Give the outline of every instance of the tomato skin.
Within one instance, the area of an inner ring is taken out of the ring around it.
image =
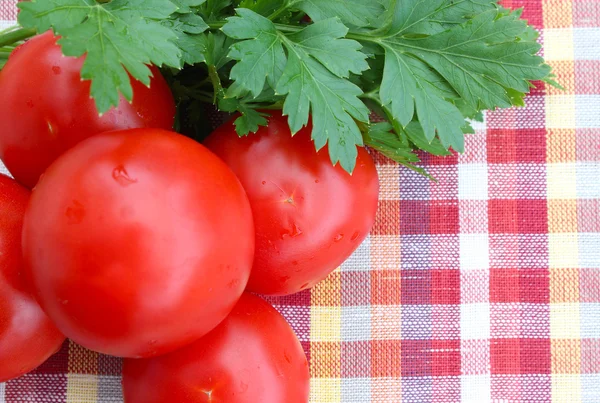
[[[65,338],[51,322],[30,293],[29,287],[23,276],[23,262],[21,252],[21,233],[24,213],[30,196],[29,191],[7,176],[0,174],[0,383],[20,376],[36,368],[59,350]]]
[[[35,186],[39,177],[54,160],[68,149],[88,137],[106,131],[150,127],[171,129],[174,123],[175,107],[173,97],[167,84],[156,67],[150,67],[153,75],[150,88],[135,80],[131,80],[134,96],[131,105],[122,96],[119,106],[110,110],[101,116],[97,112],[94,100],[90,98],[90,81],[81,81],[80,72],[85,58],[64,57],[52,33],[48,32],[31,39],[15,50],[0,73],[0,147],[0,157],[17,181],[29,188]]]
[[[378,202],[379,185],[376,166],[365,148],[360,148],[356,168],[352,177],[339,166],[332,166],[326,147],[315,154],[314,145],[310,138],[311,128],[305,128],[292,137],[286,118],[279,113],[270,117],[268,127],[263,127],[256,133],[239,139],[231,121],[218,129],[206,140],[205,144],[228,164],[239,178],[247,192],[252,206],[256,230],[256,249],[254,265],[248,287],[249,291],[270,295],[281,295],[292,294],[314,286],[347,259],[366,237],[374,223]]]
[[[244,294],[228,318],[208,335],[189,346],[168,355],[142,360],[125,360],[123,371],[123,384],[125,403],[170,403],[174,402],[197,403],[212,402],[241,403],[308,403],[310,377],[307,359],[295,334],[282,316],[265,301],[251,294]]]
[[[145,357],[161,354],[189,344],[210,331],[227,316],[243,292],[250,273],[254,248],[254,231],[250,206],[242,186],[225,164],[199,143],[175,133],[156,129],[136,129],[126,131],[105,133],[86,140],[67,152],[51,165],[34,190],[25,218],[23,234],[23,252],[38,301],[62,332],[76,342],[92,350],[116,356]]]

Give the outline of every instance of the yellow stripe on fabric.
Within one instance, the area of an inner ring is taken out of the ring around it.
[[[90,351],[70,341],[69,346],[69,359],[68,368],[69,372],[67,382],[67,390],[66,403],[96,403],[98,399],[98,392],[99,382],[97,374],[98,372],[98,354]]]
[[[552,403],[582,403],[582,388],[580,375],[581,355],[581,333],[579,295],[579,278],[578,271],[579,257],[577,227],[576,146],[576,108],[574,75],[575,71],[574,63],[573,0],[543,0],[543,21],[544,56],[553,68],[559,82],[565,87],[566,91],[562,92],[547,86],[548,96],[545,97],[547,136],[547,180],[550,284],[550,326],[552,369]]]
[[[552,374],[579,374],[581,371],[581,342],[577,339],[566,339],[562,340],[552,340]]]
[[[576,130],[572,128],[568,129],[547,129],[547,163],[572,163],[577,161],[576,144]]]
[[[341,291],[342,293],[341,272],[339,267],[335,272],[311,290],[311,327],[310,331],[311,345],[311,402],[333,403],[340,402],[342,397],[341,378],[341,344],[342,334],[341,329],[342,311],[341,307],[342,303]]]
[[[310,382],[310,403],[337,403],[341,402],[341,378],[312,378]]]

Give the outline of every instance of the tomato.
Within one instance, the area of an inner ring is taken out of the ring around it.
[[[310,137],[311,128],[305,128],[292,137],[286,120],[280,113],[270,118],[268,126],[244,138],[239,138],[231,121],[218,129],[206,140],[205,144],[228,164],[239,177],[248,194],[252,207],[256,229],[256,254],[248,290],[269,295],[282,295],[295,293],[313,286],[341,264],[360,244],[368,234],[374,223],[378,202],[378,178],[375,164],[365,148],[359,148],[357,165],[352,177],[338,165],[334,167],[331,163],[326,146],[317,153]]]
[[[7,176],[0,174],[0,383],[22,375],[34,369],[59,350],[65,338],[52,323],[36,302],[23,275],[23,261],[21,253],[21,234],[24,213],[30,196],[29,191]]]
[[[48,32],[30,40],[15,50],[0,74],[0,157],[14,177],[26,187],[32,188],[46,168],[62,153],[87,137],[106,131],[148,127],[171,129],[174,123],[175,107],[173,97],[167,84],[156,67],[151,67],[153,77],[150,88],[135,80],[131,80],[134,96],[131,104],[121,97],[119,106],[99,117],[94,100],[90,98],[90,81],[81,81],[80,72],[85,58],[64,57],[52,33]]]
[[[168,355],[144,360],[125,360],[123,371],[123,386],[125,403],[170,403],[174,402],[197,403],[205,402],[242,403],[307,403],[309,396],[309,383],[310,379],[308,363],[301,346],[293,331],[282,316],[264,300],[250,294],[244,294],[228,318],[208,335],[191,345]]]
[[[155,129],[138,129],[101,134],[86,140],[67,152],[51,165],[34,190],[25,218],[23,233],[23,254],[40,304],[65,335],[87,348],[114,356],[145,357],[164,353],[195,341],[218,325],[232,309],[246,286],[253,258],[254,236],[251,208],[241,184],[225,164],[200,144],[176,133]]]

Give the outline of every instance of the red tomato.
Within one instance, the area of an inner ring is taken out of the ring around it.
[[[23,233],[23,247],[26,264],[31,273],[36,295],[43,308],[66,336],[87,348],[114,356],[145,357],[165,353],[195,341],[218,325],[229,313],[243,292],[250,273],[254,248],[254,231],[250,206],[242,186],[225,164],[200,144],[176,133],[155,129],[138,129],[101,134],[84,141],[66,153],[50,166],[34,190],[25,218]]]
[[[375,164],[365,149],[359,148],[357,165],[352,177],[339,166],[333,167],[330,161],[327,147],[316,153],[310,137],[311,129],[305,128],[292,137],[286,119],[278,113],[270,118],[268,126],[244,138],[239,138],[231,121],[215,131],[207,140],[205,144],[228,164],[238,176],[246,190],[252,206],[256,230],[256,249],[254,265],[248,287],[250,291],[271,295],[292,294],[313,286],[335,269],[358,247],[368,234],[374,223],[378,202],[378,179]]]
[[[309,396],[309,370],[307,361],[301,346],[293,331],[282,316],[266,302],[255,296],[245,293],[228,318],[208,335],[191,345],[168,355],[144,360],[125,360],[123,372],[123,388],[126,403],[170,403],[174,402],[197,403],[211,402],[242,403],[307,403]]]
[[[65,338],[51,322],[34,299],[23,276],[23,263],[21,251],[21,234],[24,213],[31,193],[12,179],[0,174],[0,383],[22,375],[34,369],[59,350]]]
[[[90,98],[90,81],[81,81],[80,72],[85,58],[64,57],[51,31],[30,40],[15,50],[0,74],[0,157],[14,177],[21,183],[32,189],[39,177],[52,162],[65,151],[86,138],[105,131],[150,127],[171,129],[174,121],[175,105],[169,87],[157,68],[151,68],[154,77],[149,88],[135,80],[131,80],[134,97],[131,105],[122,97],[118,108],[113,108],[100,117],[97,111],[94,100]]]

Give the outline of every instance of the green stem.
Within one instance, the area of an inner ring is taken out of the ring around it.
[[[213,85],[214,91],[213,104],[216,105],[218,100],[223,97],[224,93],[220,77],[219,76],[217,68],[213,65],[209,65],[208,68],[209,77]]]
[[[35,29],[21,28],[16,30],[0,35],[0,47],[2,47],[24,40],[33,36],[37,33]]]
[[[289,5],[285,4],[284,5],[274,12],[267,18],[272,21],[274,21],[275,20],[288,9]]]
[[[222,28],[227,22],[225,21],[208,21],[207,24],[211,30],[218,30]]]

